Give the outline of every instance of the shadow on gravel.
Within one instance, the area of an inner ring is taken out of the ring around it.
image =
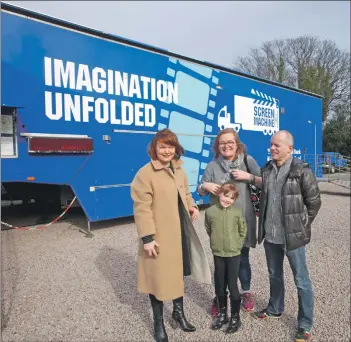
[[[279,321],[283,323],[286,327],[292,339],[293,340],[294,340],[296,332],[297,327],[297,323],[296,318],[291,315],[284,312]],[[263,300],[261,297],[256,296],[254,297],[255,301],[255,311],[257,311],[262,310],[266,308],[268,303],[268,298]],[[251,317],[252,320],[255,320],[255,317]]]
[[[320,193],[325,195],[338,196],[347,197],[351,197],[351,191],[347,192],[343,192],[333,191],[320,190]]]
[[[17,253],[16,247],[13,235],[7,234],[2,234],[1,239],[1,278],[2,282],[1,291],[1,329],[3,330],[7,328],[7,325],[11,315],[13,307],[13,303],[16,291],[17,286],[19,281],[19,271]]]
[[[116,301],[128,307],[131,312],[131,316],[139,317],[145,327],[150,333],[152,335],[153,322],[149,313],[150,304],[148,295],[141,295],[137,293],[137,284],[136,261],[131,255],[115,249],[105,247],[100,252],[95,262],[98,269],[102,274],[111,284],[116,296]]]
[[[101,221],[91,222],[90,225],[91,232],[93,235],[99,231],[99,230],[111,228],[112,226],[121,227],[130,224],[134,223],[134,218],[135,217],[131,216],[121,218],[105,220]],[[88,230],[88,224],[87,219],[83,211],[79,212],[78,210],[74,213],[66,216],[62,221],[66,221],[71,226],[75,226],[82,233],[87,234]]]
[[[201,308],[208,314],[210,314],[210,309],[214,295],[214,288],[211,288],[209,291],[205,289],[211,285],[204,285],[199,283],[194,280],[189,276],[184,278],[185,288],[185,296],[189,297],[190,298]],[[213,297],[210,295],[213,294]]]

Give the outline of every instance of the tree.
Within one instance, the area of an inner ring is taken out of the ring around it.
[[[306,67],[300,67],[299,86],[300,89],[304,89],[316,94],[323,94],[324,98],[323,99],[322,116],[324,122],[328,116],[328,112],[332,110],[331,102],[335,93],[332,87],[330,76],[326,72],[324,68],[320,66],[310,66]]]
[[[285,40],[275,40],[263,43],[260,49],[250,49],[248,57],[239,57],[235,65],[235,69],[260,77],[291,86],[296,86],[294,75],[287,61],[288,59],[288,47]]]
[[[350,53],[340,50],[332,40],[321,40],[316,37],[304,36],[293,39],[276,40],[264,42],[259,49],[251,49],[247,57],[239,57],[234,65],[235,69],[260,77],[322,95],[324,97],[323,102],[323,123],[329,115],[334,112],[337,105],[350,98]]]
[[[342,103],[339,103],[335,108],[335,112],[332,117],[327,123],[323,131],[323,151],[330,152],[338,152],[343,155],[351,157],[351,129],[350,106],[350,99]]]

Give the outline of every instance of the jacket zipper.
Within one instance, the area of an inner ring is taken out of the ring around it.
[[[282,205],[282,201],[284,201],[284,189],[286,185],[286,183],[289,177],[290,172],[290,168],[286,176],[285,177],[284,183],[282,187],[281,194],[280,208],[281,208],[282,221],[284,230],[284,242],[285,250],[287,250],[287,240],[286,233],[285,220],[285,216],[283,212]]]
[[[226,228],[226,222],[227,224],[226,215],[226,209],[223,209],[223,232],[222,236],[223,240],[223,252],[225,253],[227,250],[227,245],[225,236]]]
[[[225,242],[223,241],[225,241],[224,236],[224,211],[222,208],[222,223],[221,221],[222,225],[221,223],[222,227],[222,250],[224,251],[225,246],[224,245]]]
[[[265,205],[263,209],[263,213],[261,221],[262,228],[264,228],[264,224],[263,222],[265,221],[266,213],[267,202],[265,199],[264,205]],[[264,187],[265,194],[267,194],[268,185],[266,183],[268,182],[265,182]],[[267,169],[263,172],[265,172],[265,177],[267,180]]]

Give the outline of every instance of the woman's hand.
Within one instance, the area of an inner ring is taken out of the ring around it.
[[[220,188],[220,185],[214,183],[206,182],[204,183],[203,184],[203,188],[208,192],[209,192],[214,195],[218,195],[218,192]]]
[[[251,176],[251,174],[247,172],[240,170],[235,170],[233,171],[232,172],[233,178],[238,181],[249,181]]]
[[[198,220],[200,216],[200,212],[199,211],[196,207],[193,207],[189,209],[189,213],[190,211],[192,221]]]
[[[158,253],[157,252],[155,247],[159,247],[159,244],[155,241],[153,241],[149,243],[142,245],[144,246],[144,250],[148,253],[148,256],[151,257],[157,258]]]

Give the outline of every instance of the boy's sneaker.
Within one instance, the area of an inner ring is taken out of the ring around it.
[[[265,308],[264,310],[256,312],[253,315],[254,318],[259,320],[263,320],[269,318],[279,319],[282,315],[283,314],[274,314],[267,312],[267,311]]]
[[[211,316],[216,318],[219,313],[219,307],[217,297],[214,297],[213,301],[212,299],[211,312]]]
[[[310,332],[308,330],[301,328],[299,328],[296,334],[295,338],[295,342],[302,342],[311,341],[312,337]]]
[[[252,294],[247,292],[242,294],[242,307],[244,311],[248,312],[252,312],[254,309],[254,303],[253,296]]]

